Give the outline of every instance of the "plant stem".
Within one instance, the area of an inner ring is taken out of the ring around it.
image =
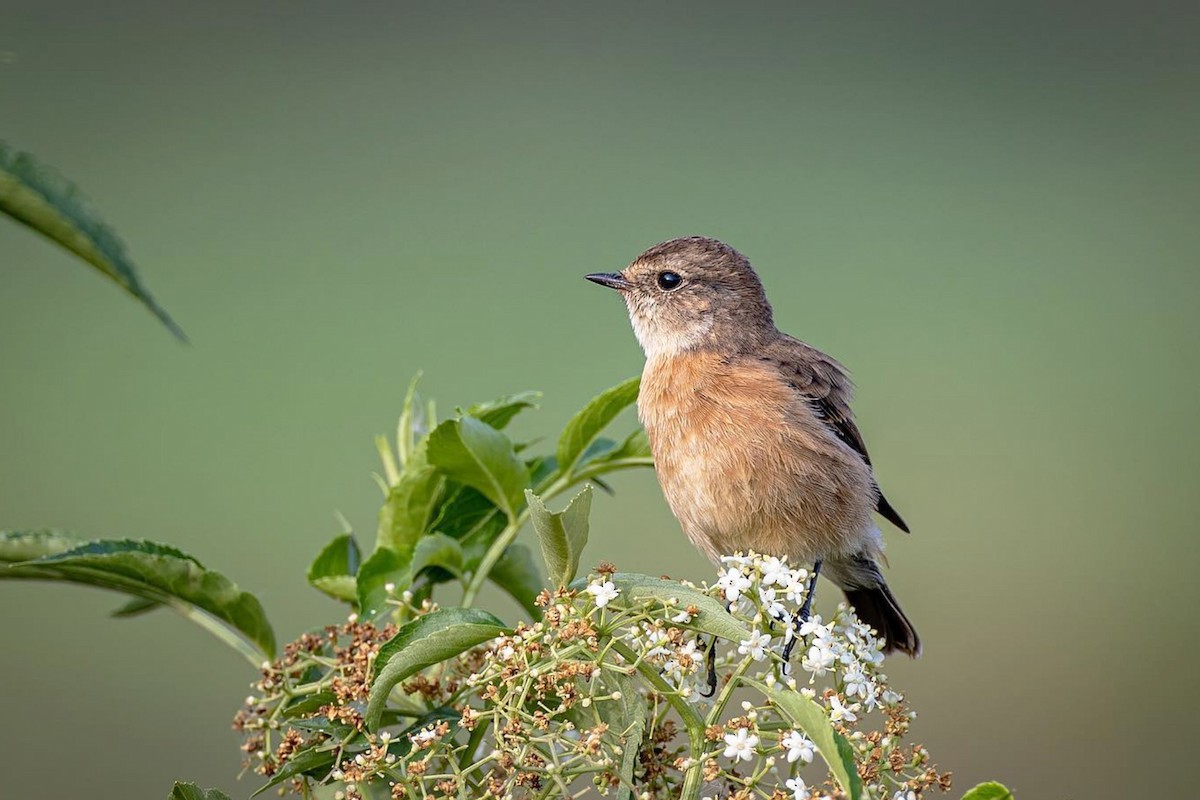
[[[636,663],[639,672],[676,710],[684,724],[688,734],[689,744],[693,762],[687,769],[678,800],[696,800],[703,784],[703,762],[701,757],[704,749],[705,733],[705,723],[698,713],[658,672],[654,666],[638,659],[636,655],[628,646],[615,639],[610,639],[613,649],[631,664]]]
[[[739,680],[753,662],[752,656],[747,656],[738,666],[721,691],[707,717],[706,722],[709,725],[715,724],[719,720],[722,713],[737,687]]]

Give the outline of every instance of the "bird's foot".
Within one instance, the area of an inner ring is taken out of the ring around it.
[[[791,622],[791,629],[792,637],[785,646],[783,653],[784,664],[790,662],[791,654],[799,638],[799,627],[810,619],[817,581],[822,565],[822,560],[818,559],[814,565],[804,603],[794,616]]]
[[[707,681],[706,690],[700,692],[701,697],[710,698],[715,694],[717,686],[717,680],[715,660],[716,656],[716,636],[714,635],[711,640],[706,656]]]

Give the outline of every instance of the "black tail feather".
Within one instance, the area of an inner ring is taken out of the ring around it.
[[[884,653],[889,653],[897,651],[903,652],[914,658],[921,654],[921,641],[914,627],[900,608],[895,598],[885,584],[875,588],[853,588],[844,590],[849,604],[854,607],[858,617],[873,628],[885,641]]]

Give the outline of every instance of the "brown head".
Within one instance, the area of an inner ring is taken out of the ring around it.
[[[750,346],[776,334],[771,309],[760,281],[747,259],[731,247],[714,239],[696,236],[671,240],[649,248],[620,273],[599,273],[587,275],[588,280],[618,290],[624,297],[635,334],[647,356],[667,355],[698,348],[739,349]]]

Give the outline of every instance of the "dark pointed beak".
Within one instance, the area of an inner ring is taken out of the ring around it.
[[[622,273],[593,273],[585,276],[586,279],[595,283],[617,290],[625,290],[630,288],[632,284],[623,277]]]

